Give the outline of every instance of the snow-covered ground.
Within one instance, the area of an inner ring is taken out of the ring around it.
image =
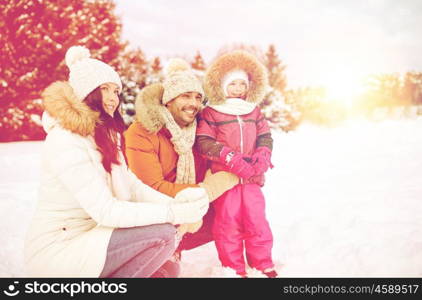
[[[302,125],[297,131],[288,133],[272,133],[275,140],[273,162],[276,167],[267,173],[267,181],[264,191],[267,201],[267,215],[273,231],[274,241],[273,255],[281,277],[422,277],[422,133],[422,119],[377,122],[356,121],[331,129]],[[39,160],[42,143],[38,142],[0,143],[0,277],[25,276],[22,256],[24,235],[36,202],[39,173]],[[209,244],[183,253],[182,273],[183,277],[219,277],[221,273],[214,244]]]

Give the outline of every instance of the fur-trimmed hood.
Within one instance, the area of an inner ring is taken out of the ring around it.
[[[237,50],[218,57],[209,67],[206,72],[204,79],[204,91],[211,105],[223,104],[226,98],[222,87],[222,80],[227,73],[239,69],[244,71],[248,74],[249,80],[249,89],[246,100],[247,101],[258,105],[263,99],[266,93],[268,86],[268,77],[266,69],[254,56],[245,51]]]
[[[58,123],[63,128],[82,136],[87,136],[94,133],[96,123],[99,117],[99,113],[92,110],[83,102],[78,99],[69,83],[65,81],[56,81],[46,88],[42,94],[43,103],[46,114],[43,115],[43,122],[44,128],[47,132]]]
[[[158,108],[162,105],[161,101],[163,96],[164,90],[164,86],[160,83],[155,83],[143,88],[141,92],[137,95],[136,100],[135,106],[136,116],[136,121],[140,123],[147,131],[151,133],[155,133],[159,131],[164,125],[164,121],[162,119]]]

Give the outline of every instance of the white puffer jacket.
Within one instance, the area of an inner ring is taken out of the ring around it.
[[[42,93],[46,112],[43,117],[43,125],[48,134],[44,144],[41,165],[41,183],[37,208],[25,240],[25,260],[28,276],[45,277],[98,277],[104,266],[107,248],[113,228],[139,226],[169,222],[169,204],[173,199],[142,183],[127,167],[123,160],[122,165],[113,167],[112,176],[105,171],[101,162],[101,154],[97,151],[92,135],[98,115],[76,99],[71,88],[67,82],[55,82]]]

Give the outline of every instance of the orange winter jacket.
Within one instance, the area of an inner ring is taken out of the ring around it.
[[[180,191],[188,187],[196,187],[199,185],[191,184],[177,184],[173,182],[176,180],[176,172],[178,156],[170,139],[172,134],[164,127],[155,133],[150,133],[138,122],[134,122],[129,127],[125,133],[126,153],[129,167],[134,174],[146,184],[163,193],[173,197]],[[206,163],[198,154],[194,149],[195,166],[197,183],[202,181],[205,173]]]
[[[171,141],[171,134],[166,127],[161,115],[162,96],[164,91],[162,84],[156,83],[143,88],[141,92],[137,95],[135,106],[136,113],[135,120],[129,127],[124,134],[125,138],[125,151],[129,167],[136,176],[146,184],[159,191],[171,197],[175,197],[178,192],[188,187],[196,187],[199,185],[193,184],[175,184],[178,156]],[[192,249],[209,242],[213,240],[212,231],[211,229],[214,217],[214,211],[211,205],[203,220],[203,224],[199,231],[193,234],[189,233],[185,234],[178,247],[178,251]],[[207,164],[206,160],[202,159],[197,151],[193,149],[195,163],[196,179],[197,183],[203,181]],[[197,224],[193,224],[197,230]]]

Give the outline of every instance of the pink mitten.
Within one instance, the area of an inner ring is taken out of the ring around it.
[[[271,162],[271,151],[269,148],[265,147],[258,147],[252,156],[252,163],[255,170],[256,174],[264,174],[269,168],[273,168],[274,167]]]
[[[227,147],[223,147],[220,153],[220,160],[224,165],[228,167],[228,171],[242,178],[247,179],[255,175],[255,170],[253,166],[245,160],[246,156],[234,151]]]

